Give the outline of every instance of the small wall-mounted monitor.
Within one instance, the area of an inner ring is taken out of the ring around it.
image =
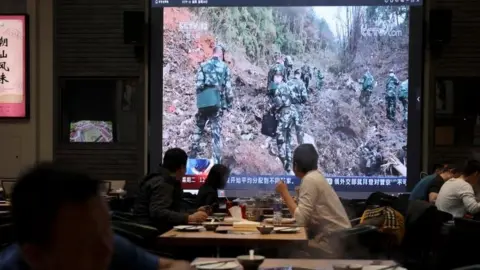
[[[70,122],[70,142],[77,143],[109,143],[113,142],[113,125],[111,121],[99,121],[82,120],[78,121]]]

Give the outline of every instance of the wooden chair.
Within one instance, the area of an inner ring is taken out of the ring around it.
[[[14,180],[0,180],[1,186],[3,190],[3,192],[5,199],[10,199],[10,197],[13,191],[13,187],[14,187],[16,181]]]

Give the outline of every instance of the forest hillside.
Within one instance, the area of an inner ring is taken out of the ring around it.
[[[402,147],[406,146],[407,130],[402,125],[401,103],[397,102],[397,122],[386,119],[385,83],[392,68],[401,82],[408,78],[408,7],[343,7],[337,9],[338,15],[336,20],[322,18],[322,9],[308,7],[210,7],[206,8],[164,8],[164,51],[163,74],[164,82],[163,149],[174,147],[190,149],[195,122],[196,105],[195,76],[199,64],[210,57],[214,44],[223,44],[227,49],[226,59],[232,72],[232,82],[235,95],[235,104],[232,110],[222,116],[223,160],[237,174],[284,174],[281,162],[276,156],[276,144],[260,133],[261,121],[267,105],[266,84],[269,67],[274,63],[274,54],[291,55],[295,70],[306,64],[321,71],[324,77],[322,89],[317,89],[315,75],[308,91],[309,96],[304,115],[304,128],[309,141],[315,144],[320,155],[319,168],[329,175],[349,176],[366,175],[398,175],[391,165],[393,161],[407,163]],[[361,79],[368,67],[376,82],[368,107],[361,107],[358,101],[361,90]],[[205,150],[202,156],[211,157],[211,134],[208,125],[201,145]],[[293,130],[293,148],[297,145]]]

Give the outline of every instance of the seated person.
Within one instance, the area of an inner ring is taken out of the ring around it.
[[[215,164],[210,170],[207,177],[205,182],[200,188],[197,197],[197,208],[208,206],[212,207],[211,211],[217,211],[219,206],[218,189],[224,189],[228,179],[230,172],[229,168],[225,166],[220,164]]]
[[[463,164],[459,165],[446,165],[443,170],[439,175],[437,175],[427,191],[428,197],[428,202],[432,203],[436,203],[435,202],[438,196],[438,194],[441,189],[441,188],[446,181],[452,178],[456,178],[460,177],[461,173],[461,170],[464,165]]]
[[[444,164],[440,164],[435,166],[434,173],[426,176],[421,179],[414,187],[410,194],[409,200],[421,200],[428,201],[428,190],[434,181],[437,176],[438,175],[442,172],[443,172],[445,166]]]
[[[142,180],[137,197],[134,204],[134,215],[138,222],[155,227],[162,233],[167,231],[177,225],[187,224],[190,222],[202,222],[206,220],[208,216],[205,211],[198,211],[193,214],[189,215],[187,210],[182,205],[183,190],[181,186],[181,182],[186,172],[187,154],[182,149],[174,148],[166,151],[163,161],[163,165],[159,168],[158,172],[148,175]]]
[[[299,190],[298,206],[290,195],[286,184],[282,180],[277,184],[276,191],[280,194],[292,215],[300,226],[304,226],[308,228],[309,234],[314,236],[308,246],[313,247],[309,251],[317,254],[322,257],[337,257],[342,251],[342,247],[337,245],[341,243],[334,243],[330,241],[328,236],[334,231],[351,228],[351,224],[349,220],[346,212],[339,198],[333,188],[328,183],[317,167],[318,161],[318,153],[312,144],[302,144],[296,148],[293,154],[293,169],[296,176],[302,180]]]
[[[189,269],[189,263],[157,257],[133,245],[125,239],[114,235],[112,231],[108,207],[105,200],[100,194],[102,182],[80,173],[75,173],[59,169],[47,163],[38,165],[19,178],[12,193],[12,209],[13,225],[16,235],[17,243],[6,248],[0,255],[0,270],[19,270],[38,269],[47,270],[136,269]]]
[[[451,179],[445,182],[441,188],[436,201],[435,204],[438,210],[446,212],[451,214],[455,217],[462,218],[466,213],[475,214],[480,213],[480,204],[475,197],[473,186],[477,184],[480,177],[480,162],[475,160],[470,160],[465,166],[460,177]]]
[[[421,200],[427,201],[431,203],[435,203],[439,192],[441,188],[445,182],[453,177],[458,177],[460,176],[459,172],[461,171],[458,168],[461,166],[450,165],[446,165],[437,171],[434,178],[430,179],[426,179],[428,176],[421,180],[415,187],[411,194],[410,199]],[[423,195],[418,191],[424,191]],[[413,192],[417,192],[414,194]]]

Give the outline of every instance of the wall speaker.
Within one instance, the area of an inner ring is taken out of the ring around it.
[[[141,45],[144,43],[145,21],[145,13],[141,11],[124,11],[123,17],[123,21],[124,43],[129,44]]]
[[[431,44],[443,45],[448,44],[451,40],[452,10],[445,9],[432,9],[430,12],[429,35],[429,39]]]

